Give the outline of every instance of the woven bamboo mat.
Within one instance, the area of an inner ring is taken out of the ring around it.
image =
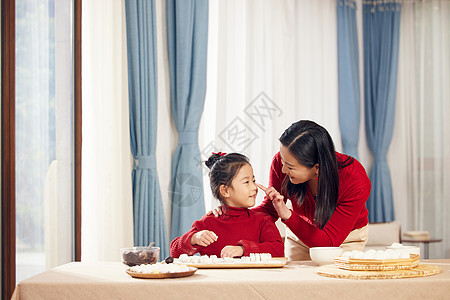
[[[328,277],[350,279],[393,279],[402,278],[423,277],[438,274],[441,272],[441,267],[434,265],[420,264],[416,267],[411,269],[385,270],[373,271],[361,270],[359,271],[342,269],[335,265],[327,265],[321,266],[317,268],[317,273],[322,276]]]

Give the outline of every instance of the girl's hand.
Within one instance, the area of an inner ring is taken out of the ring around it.
[[[284,201],[284,196],[282,195],[274,188],[273,187],[267,188],[262,185],[257,183],[257,186],[266,193],[267,197],[271,200],[274,207],[277,212],[279,217],[285,220],[289,219],[291,215],[291,212],[286,205]]]
[[[244,250],[243,246],[225,246],[221,251],[221,257],[231,257],[231,258],[235,257],[239,257],[243,256],[244,252]]]
[[[205,214],[207,215],[214,214],[215,217],[217,217],[223,214],[221,206],[218,206],[218,207],[212,210],[213,211],[209,211]]]
[[[218,236],[212,231],[207,230],[203,230],[196,233],[191,237],[191,245],[196,245],[205,246],[205,247],[211,244],[217,240],[218,238]]]

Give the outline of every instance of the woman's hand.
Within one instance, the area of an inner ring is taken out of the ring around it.
[[[222,209],[221,205],[220,207],[219,205],[218,207],[213,209],[212,211],[209,211],[205,214],[207,215],[214,214],[215,217],[217,217],[223,214]]]
[[[205,230],[195,233],[191,238],[191,245],[196,245],[205,246],[205,247],[211,244],[216,241],[218,237],[217,236],[213,231]]]
[[[291,215],[291,212],[284,201],[284,196],[282,195],[274,188],[273,187],[267,188],[262,185],[257,183],[257,186],[266,193],[267,197],[271,200],[274,207],[277,212],[279,217],[285,220],[289,219]]]
[[[244,247],[242,246],[225,246],[221,251],[221,257],[231,257],[231,258],[235,257],[239,257],[243,256],[244,252]]]

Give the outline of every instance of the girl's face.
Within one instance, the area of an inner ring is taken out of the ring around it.
[[[304,183],[318,176],[318,164],[311,168],[309,168],[299,163],[296,158],[295,158],[287,147],[280,145],[280,154],[282,162],[282,172],[288,176],[292,184],[297,184]]]
[[[224,191],[222,194],[225,198],[224,200],[227,205],[234,207],[248,208],[254,206],[256,197],[258,190],[255,182],[255,178],[253,172],[253,168],[248,164],[244,164],[240,169],[238,173],[232,181],[231,186],[227,187],[222,185]]]

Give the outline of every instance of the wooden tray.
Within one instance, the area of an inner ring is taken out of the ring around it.
[[[190,270],[185,272],[165,273],[139,273],[133,272],[129,270],[126,270],[126,273],[135,278],[152,279],[157,279],[174,278],[185,277],[193,275],[197,270],[197,268],[191,267],[189,267]]]
[[[342,269],[349,270],[355,270],[362,271],[360,270],[374,271],[403,270],[411,269],[416,268],[419,264],[419,255],[415,254],[410,254],[410,258],[404,259],[377,260],[375,259],[356,259],[344,257],[338,257],[334,259],[335,265],[336,266]]]
[[[403,278],[422,277],[434,275],[441,273],[441,267],[434,265],[421,264],[415,268],[404,270],[376,271],[356,271],[340,269],[340,268],[334,265],[329,265],[321,266],[317,268],[317,273],[322,276],[335,278],[352,279],[394,279]]]
[[[285,257],[278,258],[273,258],[269,261],[245,261],[239,262],[238,258],[233,263],[223,262],[213,264],[189,263],[184,263],[188,266],[197,268],[202,269],[210,269],[233,268],[280,268],[286,265],[288,259]],[[177,261],[177,263],[183,263],[181,262]]]

